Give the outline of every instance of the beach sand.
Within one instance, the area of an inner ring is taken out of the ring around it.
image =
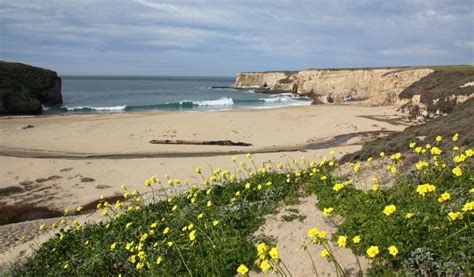
[[[358,150],[363,142],[377,135],[386,135],[390,131],[400,131],[406,128],[402,114],[395,112],[394,107],[367,107],[343,105],[318,105],[312,106],[254,110],[239,110],[199,113],[127,113],[70,115],[0,118],[0,189],[15,187],[19,192],[5,196],[0,196],[0,206],[41,206],[58,211],[84,205],[98,199],[100,195],[111,196],[120,194],[120,184],[125,184],[131,189],[145,190],[144,181],[155,174],[161,180],[166,173],[173,178],[189,179],[191,183],[200,183],[200,178],[194,172],[195,166],[201,166],[205,175],[213,168],[233,168],[231,156],[237,156],[239,161],[246,161],[245,153],[254,153],[254,159],[257,163],[261,161],[286,162],[304,156],[308,159],[317,159],[322,155],[328,155],[330,148],[335,150],[338,157],[346,153]],[[4,268],[16,258],[26,246],[17,239],[37,229],[38,221],[32,221],[30,225],[26,222],[1,226],[0,268]],[[228,140],[249,143],[253,146],[169,145],[149,144],[154,139],[189,140]],[[278,228],[278,237],[287,238],[292,228]],[[300,208],[304,214],[308,207],[313,205],[304,205]],[[41,239],[41,236],[33,236],[30,240]],[[316,218],[307,222],[319,222]]]

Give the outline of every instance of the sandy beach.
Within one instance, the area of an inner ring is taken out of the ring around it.
[[[201,182],[193,170],[197,166],[201,166],[205,175],[213,168],[232,168],[231,156],[237,156],[239,161],[246,161],[245,153],[255,153],[254,158],[257,163],[262,161],[285,162],[304,156],[308,159],[316,159],[329,153],[329,148],[336,150],[336,156],[358,150],[363,142],[378,135],[385,135],[392,131],[400,131],[406,128],[402,114],[397,113],[393,107],[368,107],[341,105],[319,105],[314,106],[253,110],[240,110],[199,113],[130,113],[21,117],[0,117],[0,174],[1,178],[0,189],[11,187],[18,188],[16,193],[0,196],[0,205],[44,207],[58,211],[84,205],[98,199],[100,195],[111,196],[120,194],[120,184],[125,184],[131,189],[145,190],[144,181],[153,175],[161,179],[168,173],[172,178],[189,179],[192,184]],[[17,238],[28,233],[27,222],[2,226],[2,245],[1,254],[5,258],[26,248]],[[228,140],[249,143],[253,146],[179,145],[149,144],[153,139],[188,140]],[[39,221],[32,222],[30,228],[36,228]],[[8,259],[2,263],[12,262]]]

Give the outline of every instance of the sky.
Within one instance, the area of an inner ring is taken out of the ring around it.
[[[0,0],[0,60],[21,62],[55,70],[61,75],[81,74],[94,75],[176,75],[199,76],[233,76],[240,71],[291,70],[310,68],[461,64],[474,64],[474,0],[439,1],[435,0],[400,0],[316,1],[238,0],[234,1],[218,0],[208,1],[110,0]]]

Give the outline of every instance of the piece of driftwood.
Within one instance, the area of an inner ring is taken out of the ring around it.
[[[148,143],[153,144],[174,144],[195,145],[210,145],[229,146],[252,146],[252,144],[243,142],[234,142],[230,140],[205,141],[197,140],[170,140],[166,139],[168,140],[152,140]]]

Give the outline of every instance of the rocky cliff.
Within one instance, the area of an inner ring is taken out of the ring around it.
[[[42,112],[42,105],[49,106],[53,106],[62,104],[61,81],[56,72],[49,70],[19,63],[15,63],[0,61],[0,114],[37,114]]]
[[[427,68],[408,68],[352,69],[320,69],[296,71],[268,72],[254,72],[238,73],[235,84],[235,88],[252,88],[264,92],[276,92],[285,91],[313,97],[316,101],[326,103],[337,103],[357,101],[357,102],[372,105],[388,105],[395,104],[398,100],[398,95],[410,85],[433,72],[433,69]]]

